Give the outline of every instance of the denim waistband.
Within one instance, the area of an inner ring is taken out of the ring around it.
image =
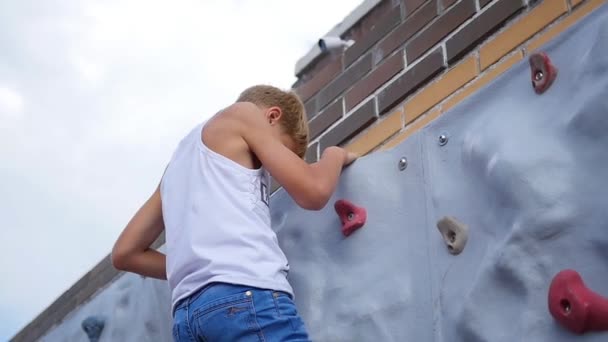
[[[193,293],[179,300],[176,304],[173,310],[172,315],[174,317],[176,311],[188,305],[188,304],[192,298],[196,298],[199,296],[212,286],[214,285],[214,283],[210,283],[193,292]]]
[[[235,294],[239,292],[254,289],[259,289],[254,287],[245,285],[224,283],[220,282],[213,282],[215,283],[210,283],[193,292],[193,293],[177,302],[174,309],[172,313],[173,317],[175,316],[175,312],[180,309],[186,306],[190,303],[198,299],[200,296],[209,291],[212,291],[211,295],[213,296],[214,293],[221,296]],[[289,293],[285,293],[291,298],[293,297]],[[258,290],[264,290],[263,288]],[[278,292],[283,292],[281,291],[275,291]]]
[[[176,311],[186,306],[200,297],[204,293],[210,290],[217,293],[222,293],[223,295],[230,294],[230,292],[236,293],[240,291],[244,291],[251,288],[250,286],[246,286],[242,285],[217,282],[213,282],[206,285],[195,291],[186,297],[178,301],[176,304],[172,314],[174,316]]]

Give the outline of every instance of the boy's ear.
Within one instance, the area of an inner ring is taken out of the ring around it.
[[[267,114],[267,118],[270,124],[273,125],[279,122],[280,119],[282,115],[282,111],[280,107],[275,106],[268,108]]]

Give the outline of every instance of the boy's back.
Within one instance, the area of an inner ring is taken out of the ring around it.
[[[161,186],[162,210],[165,224],[167,256],[167,276],[172,292],[173,307],[181,299],[211,282],[223,282],[272,289],[292,294],[292,290],[286,278],[288,271],[287,259],[279,247],[270,223],[269,200],[270,174],[263,168],[248,168],[211,149],[217,144],[224,154],[240,155],[238,138],[225,124],[230,124],[230,113],[222,112],[209,121],[196,126],[180,143],[164,174]],[[243,143],[241,150],[247,151],[247,145]],[[227,111],[236,109],[228,107]]]
[[[318,210],[325,206],[336,186],[342,167],[354,161],[355,156],[338,147],[327,147],[318,162],[308,165],[303,159],[308,143],[308,126],[303,104],[295,94],[267,86],[254,86],[244,91],[237,101],[207,121],[196,126],[180,143],[174,153],[157,190],[131,220],[115,244],[112,254],[112,261],[116,268],[162,279],[168,279],[172,294],[173,332],[175,340],[220,341],[308,341],[306,330],[293,302],[293,294],[287,278],[289,264],[271,228],[269,205],[270,174],[274,177],[303,209]],[[166,233],[167,256],[148,248],[164,229]]]

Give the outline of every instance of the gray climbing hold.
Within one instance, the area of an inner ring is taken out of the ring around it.
[[[468,228],[466,225],[459,222],[453,217],[446,216],[441,219],[437,222],[437,227],[442,235],[449,252],[454,255],[457,255],[461,253],[465,246],[468,238]]]
[[[102,332],[105,325],[105,321],[103,318],[96,316],[88,316],[82,323],[82,328],[88,336],[90,342],[98,342]]]

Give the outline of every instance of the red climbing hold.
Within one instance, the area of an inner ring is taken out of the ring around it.
[[[608,330],[608,300],[589,289],[585,285],[580,275],[574,270],[567,269],[560,272],[553,278],[550,286],[548,298],[549,311],[556,321],[566,328],[575,333],[582,334],[588,331],[597,331]]]
[[[536,53],[530,56],[529,63],[531,68],[531,72],[532,84],[534,89],[537,94],[541,94],[545,92],[551,85],[557,76],[557,70],[552,64],[549,58],[545,52],[539,52],[541,53]]]
[[[351,234],[356,230],[360,228],[365,224],[367,215],[365,209],[357,206],[350,202],[345,200],[339,200],[335,202],[334,207],[337,213],[340,218],[342,225],[342,231],[343,235],[348,237]]]

